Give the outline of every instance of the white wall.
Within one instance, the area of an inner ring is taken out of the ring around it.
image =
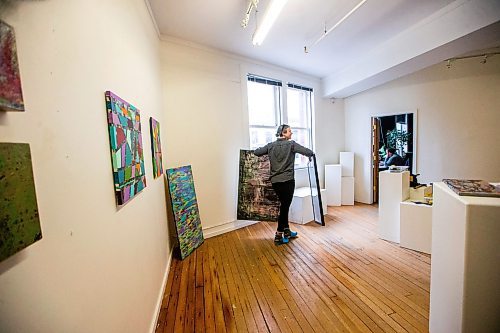
[[[355,200],[367,203],[371,202],[371,152],[370,116],[391,113],[402,113],[418,110],[417,139],[417,173],[420,173],[419,182],[427,182],[439,181],[445,178],[482,179],[492,181],[500,181],[500,157],[498,145],[500,141],[499,127],[500,123],[500,56],[489,57],[485,64],[480,63],[481,58],[477,58],[455,61],[451,69],[447,69],[444,63],[439,64],[346,99],[345,104],[345,120],[346,150],[355,151]]]
[[[43,239],[17,254],[0,263],[0,332],[147,332],[155,318],[157,303],[170,253],[163,178],[153,180],[148,119],[153,116],[163,124],[159,52],[159,40],[143,0],[88,0],[82,1],[47,0],[29,2],[16,1],[15,7],[1,14],[3,20],[15,28],[26,113],[0,113],[0,142],[25,142],[31,145],[34,174]],[[141,116],[147,186],[137,197],[118,210],[115,203],[104,95],[105,90],[111,90],[141,110]],[[162,143],[167,142],[163,131]]]
[[[318,92],[315,96],[316,120],[316,150],[320,164],[338,159],[338,153],[344,146],[343,120],[343,111],[341,107],[319,97],[319,80],[269,65],[255,63],[250,60],[174,39],[165,37],[161,49],[163,91],[165,110],[165,159],[168,168],[189,164],[192,165],[201,219],[204,230],[236,221],[239,155],[239,149],[249,149],[249,137],[246,86],[246,73],[251,73],[311,87]]]

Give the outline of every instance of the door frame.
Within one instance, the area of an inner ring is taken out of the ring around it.
[[[418,174],[417,163],[417,152],[418,120],[418,109],[415,110],[412,110],[396,112],[370,114],[370,140],[372,140],[373,136],[373,118],[383,117],[388,116],[393,116],[405,114],[413,114],[412,142],[413,140],[413,155],[412,168],[413,174]],[[370,142],[370,148],[371,152],[370,157],[370,191],[371,203],[374,203],[374,180],[373,167],[374,169],[373,160],[373,156],[374,152],[373,149],[374,145]],[[378,148],[378,142],[377,145]],[[378,171],[378,165],[377,168]]]

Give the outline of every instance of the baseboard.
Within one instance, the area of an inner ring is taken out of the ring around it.
[[[164,293],[165,291],[167,281],[170,270],[171,265],[173,256],[173,252],[174,248],[172,247],[168,258],[168,262],[165,271],[160,292],[158,298],[156,306],[155,316],[154,317],[150,327],[150,333],[155,333],[156,329],[156,327],[160,312]]]
[[[257,223],[258,221],[236,220],[231,222],[230,222],[220,225],[203,229],[204,238],[208,238],[212,237],[248,226]]]

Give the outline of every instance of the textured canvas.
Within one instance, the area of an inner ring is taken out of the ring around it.
[[[144,189],[146,185],[144,166],[142,136],[141,132],[140,111],[132,105],[123,100],[108,90],[105,94],[110,140],[111,156],[114,179],[116,201],[118,205],[123,205]]]
[[[19,69],[18,62],[15,36],[13,28],[0,20],[0,111],[24,111],[24,106]]]
[[[179,244],[180,248],[181,258],[184,259],[203,243],[204,239],[201,224],[192,174],[191,166],[184,166],[179,168],[167,169],[166,174],[174,217]]]
[[[153,163],[153,170],[154,178],[160,177],[163,173],[162,164],[162,154],[160,138],[160,124],[154,118],[150,117],[150,121],[151,143]]]
[[[30,149],[28,144],[8,143],[0,143],[0,262],[42,238],[32,167]]]
[[[481,180],[473,180],[451,179],[443,179],[443,182],[449,186],[454,192],[461,196],[469,196],[492,197],[500,197],[500,185],[493,185],[485,181]]]
[[[279,200],[270,182],[270,163],[267,155],[259,157],[255,156],[250,150],[240,150],[239,180],[238,193],[238,197],[237,218],[241,220],[270,221],[276,222],[279,214],[279,209],[280,205]]]

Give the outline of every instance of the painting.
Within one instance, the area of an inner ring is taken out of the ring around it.
[[[255,156],[250,150],[240,150],[239,178],[238,195],[237,218],[241,220],[268,221],[276,221],[279,214],[279,209],[280,205],[279,200],[270,182],[270,163],[267,155],[259,157]]]
[[[146,182],[144,166],[142,136],[141,132],[140,111],[135,107],[109,91],[105,91],[105,96],[110,140],[111,156],[115,190],[115,194],[117,205],[122,205],[126,203],[140,192],[146,187]]]
[[[176,229],[180,249],[181,259],[185,259],[188,256],[198,247],[202,244],[204,240],[199,213],[194,184],[191,166],[187,165],[182,167],[167,169],[166,174]]]
[[[461,196],[469,196],[492,197],[500,197],[500,185],[494,185],[482,180],[473,180],[451,179],[443,179],[443,182],[451,189],[456,193]]]
[[[155,179],[163,174],[162,161],[162,154],[160,138],[160,124],[154,118],[150,117],[150,122],[151,144],[152,153],[153,167],[153,173]]]
[[[308,164],[308,172],[309,180],[311,191],[312,207],[313,209],[314,221],[324,226],[325,226],[324,212],[323,211],[322,200],[319,181],[318,171],[316,157],[317,156],[313,155],[311,160]]]
[[[24,111],[24,105],[21,84],[18,62],[17,55],[17,51],[14,30],[11,26],[1,21],[0,22],[0,111]]]
[[[13,143],[0,143],[0,262],[18,252],[42,238],[41,228],[39,218],[35,188],[32,166],[31,156],[29,144]]]

